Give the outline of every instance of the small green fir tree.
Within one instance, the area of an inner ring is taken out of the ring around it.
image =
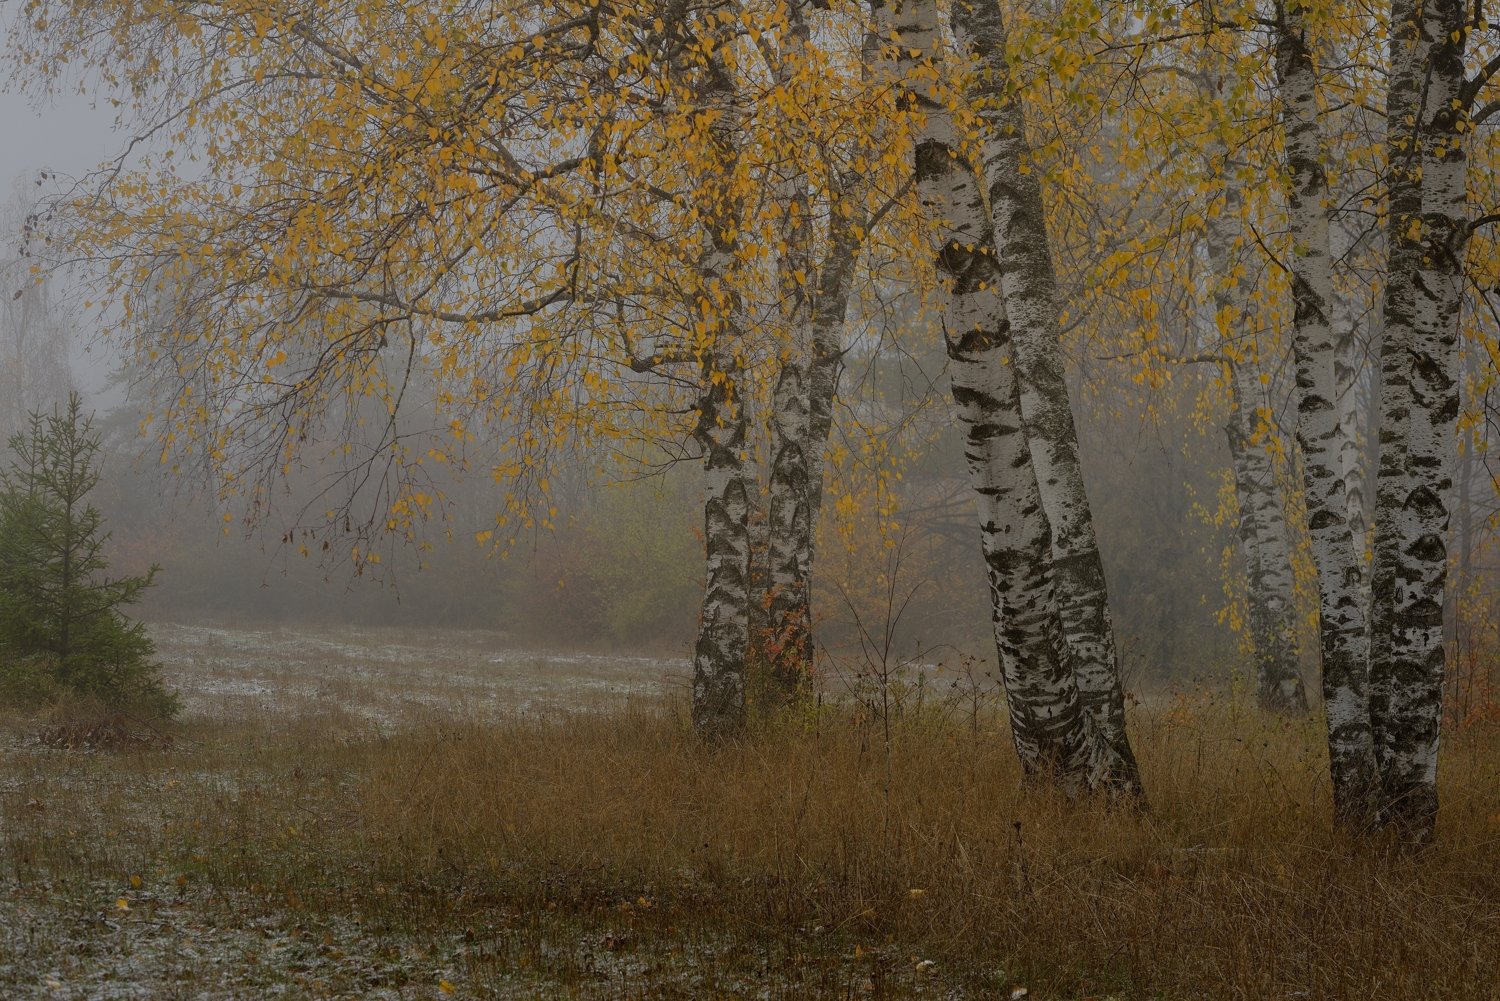
[[[62,414],[31,413],[27,429],[8,439],[14,459],[0,477],[0,673],[12,698],[55,698],[64,693],[96,698],[111,708],[168,717],[177,711],[176,699],[162,687],[153,642],[142,623],[129,620],[120,609],[137,601],[160,569],[154,565],[145,575],[108,578],[105,550],[111,534],[102,532],[104,517],[86,498],[99,481],[101,440],[75,392]]]

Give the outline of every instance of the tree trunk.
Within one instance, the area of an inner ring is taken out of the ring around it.
[[[743,458],[746,443],[747,421],[743,401],[735,397],[737,366],[704,361],[704,379],[708,389],[700,399],[694,436],[704,457],[706,476],[704,527],[706,558],[705,587],[695,648],[691,712],[695,730],[706,736],[715,736],[741,729],[745,720],[745,662],[749,609],[749,490]]]
[[[1339,419],[1331,316],[1334,298],[1329,237],[1330,191],[1321,159],[1324,151],[1317,99],[1317,79],[1308,43],[1304,9],[1289,4],[1282,8],[1275,53],[1282,110],[1287,171],[1291,282],[1294,301],[1294,347],[1298,401],[1297,445],[1301,448],[1307,522],[1319,584],[1322,675],[1335,812],[1341,823],[1358,830],[1366,826],[1373,755],[1369,726],[1367,629],[1361,600],[1362,562],[1356,555],[1339,463],[1346,433]]]
[[[991,589],[993,621],[1015,744],[1026,775],[1055,777],[1067,788],[1107,786],[1118,772],[1116,755],[1083,711],[1057,605],[1051,563],[1051,534],[1024,430],[1008,320],[998,284],[993,235],[978,174],[961,147],[938,80],[938,12],[935,0],[917,0],[894,11],[874,0],[874,12],[883,37],[897,48],[897,73],[905,89],[905,107],[914,114],[915,178],[921,200],[934,226],[936,263],[945,285],[942,304],[954,399],[965,435],[966,453],[979,509],[984,552]]]
[[[811,358],[808,371],[808,402],[809,423],[806,457],[809,484],[808,555],[809,574],[816,538],[816,522],[821,507],[824,451],[830,437],[837,386],[842,369],[843,333],[861,241],[856,229],[870,222],[855,211],[846,216],[838,209],[849,193],[840,186],[829,191],[831,197],[828,250],[818,270],[818,284],[813,301],[811,335]]]
[[[1339,472],[1344,484],[1345,516],[1349,526],[1355,556],[1361,569],[1360,602],[1368,640],[1369,628],[1370,562],[1368,558],[1369,536],[1366,491],[1366,443],[1362,440],[1368,429],[1369,411],[1360,382],[1361,351],[1358,326],[1351,298],[1335,289],[1333,306],[1334,358],[1338,419],[1344,432],[1339,445]],[[1365,656],[1368,662],[1368,642]]]
[[[810,414],[813,309],[807,282],[811,271],[812,229],[806,175],[799,174],[784,186],[789,220],[784,238],[788,247],[781,257],[781,315],[788,337],[773,394],[770,424],[772,460],[770,472],[767,560],[768,574],[764,624],[754,639],[768,672],[768,692],[790,700],[806,685],[812,660],[810,601],[811,525]]]
[[[1396,0],[1392,20],[1420,18],[1420,42],[1412,62],[1412,83],[1421,78],[1423,88],[1412,107],[1415,123],[1391,118],[1390,139],[1416,139],[1416,147],[1393,152],[1419,168],[1417,196],[1392,203],[1390,226],[1406,226],[1405,234],[1394,238],[1388,287],[1409,286],[1410,317],[1403,317],[1409,412],[1405,459],[1406,480],[1398,511],[1381,512],[1394,519],[1396,567],[1392,595],[1388,694],[1380,814],[1381,822],[1398,826],[1411,843],[1431,840],[1437,809],[1436,772],[1445,658],[1443,628],[1448,555],[1446,543],[1456,447],[1454,431],[1459,405],[1457,349],[1464,249],[1469,233],[1466,206],[1467,169],[1463,128],[1467,125],[1464,61],[1468,8],[1461,0],[1436,0],[1407,15],[1406,0]],[[1412,235],[1412,207],[1420,213],[1420,237]],[[1394,49],[1407,33],[1392,30]],[[1393,252],[1398,238],[1405,244],[1399,257]],[[1392,96],[1402,82],[1392,73]],[[1397,277],[1397,263],[1410,277]]]
[[[757,638],[764,650],[771,686],[784,698],[794,698],[808,687],[814,656],[810,598],[817,515],[821,506],[824,451],[831,431],[833,406],[842,360],[842,334],[860,242],[855,233],[855,216],[841,213],[844,192],[837,176],[830,178],[828,227],[825,258],[815,267],[813,217],[806,173],[797,172],[782,185],[788,220],[784,237],[787,248],[780,261],[782,319],[790,337],[773,400],[768,553],[770,589],[764,624]],[[777,81],[786,87],[809,53],[809,30],[799,7],[792,7]]]
[[[1026,432],[1045,511],[1052,529],[1052,559],[1058,606],[1084,711],[1115,750],[1120,771],[1117,781],[1139,791],[1139,772],[1126,734],[1124,696],[1115,647],[1106,583],[1078,455],[1078,439],[1060,349],[1059,298],[1038,168],[1032,165],[1021,102],[1006,90],[1010,75],[1005,60],[1006,30],[1000,5],[994,0],[960,1],[952,9],[953,30],[960,49],[979,61],[969,91],[983,121],[984,165],[1004,306],[1011,326]]]
[[[746,310],[735,280],[739,264],[736,243],[741,205],[729,186],[739,154],[741,110],[734,77],[712,56],[702,96],[706,106],[716,106],[720,112],[709,127],[717,163],[711,166],[702,192],[706,246],[697,262],[698,295],[707,343],[700,349],[702,389],[694,435],[705,465],[705,585],[695,652],[691,710],[695,731],[710,738],[742,729],[746,714],[745,664],[750,612],[750,544],[748,517],[754,478],[747,476],[744,464],[748,427],[746,400],[741,399],[737,351],[748,329]]]
[[[1407,236],[1413,220],[1421,215],[1421,195],[1413,136],[1420,84],[1415,0],[1394,0],[1391,6],[1387,103],[1387,252],[1380,359],[1379,450],[1375,497],[1375,542],[1371,574],[1369,699],[1377,785],[1382,787],[1392,757],[1391,697],[1394,675],[1392,636],[1397,576],[1400,513],[1406,496],[1406,455],[1410,406],[1409,361],[1414,317],[1415,273],[1423,251],[1418,240]],[[1377,790],[1377,811],[1383,794]]]
[[[1296,659],[1294,582],[1285,516],[1285,499],[1277,474],[1277,459],[1261,426],[1261,411],[1270,407],[1254,332],[1246,328],[1250,294],[1249,277],[1238,261],[1242,240],[1242,188],[1229,161],[1227,148],[1221,146],[1224,205],[1217,215],[1211,214],[1206,224],[1207,251],[1216,282],[1214,301],[1219,317],[1227,317],[1238,342],[1230,365],[1234,407],[1226,431],[1234,472],[1239,518],[1238,531],[1247,572],[1247,601],[1259,700],[1267,709],[1300,712],[1308,708]]]

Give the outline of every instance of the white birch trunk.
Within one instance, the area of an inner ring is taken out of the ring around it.
[[[1037,169],[1031,166],[1023,109],[1017,97],[1006,92],[1010,75],[1005,60],[1006,30],[1000,5],[992,0],[959,0],[952,7],[952,28],[961,51],[978,62],[968,92],[983,121],[984,169],[1005,310],[1011,326],[1027,436],[1044,507],[1052,529],[1053,572],[1071,663],[1085,713],[1117,753],[1121,783],[1139,791],[1139,774],[1125,728],[1124,696],[1115,646],[1105,578],[1078,456],[1078,440],[1061,358],[1057,283],[1045,221],[1045,207]]]
[[[1464,249],[1469,234],[1467,214],[1467,165],[1462,131],[1466,123],[1464,53],[1469,8],[1460,0],[1438,0],[1419,7],[1420,38],[1411,74],[1423,83],[1413,109],[1416,124],[1391,122],[1393,136],[1417,134],[1417,145],[1412,163],[1420,168],[1418,195],[1400,203],[1403,216],[1415,206],[1421,217],[1421,244],[1398,256],[1400,266],[1410,274],[1410,315],[1404,318],[1409,415],[1405,460],[1406,482],[1394,520],[1396,566],[1392,590],[1389,679],[1380,811],[1381,823],[1396,825],[1411,842],[1430,841],[1437,809],[1436,773],[1445,657],[1444,626],[1449,500],[1456,463],[1455,425],[1459,407],[1458,340]],[[1411,226],[1411,218],[1399,219],[1394,197],[1390,224]],[[1398,282],[1393,262],[1389,284]]]
[[[1397,584],[1400,518],[1407,491],[1406,460],[1410,415],[1410,355],[1415,307],[1415,276],[1422,252],[1421,244],[1407,234],[1421,212],[1420,165],[1415,144],[1415,122],[1421,82],[1417,4],[1412,0],[1393,0],[1391,8],[1387,105],[1388,204],[1387,257],[1382,321],[1379,445],[1375,506],[1375,536],[1370,613],[1370,707],[1377,787],[1375,808],[1378,812],[1386,795],[1386,779],[1392,761],[1394,728],[1391,716],[1395,666],[1392,642]]]
[[[1298,404],[1297,439],[1302,455],[1307,521],[1319,583],[1322,678],[1336,816],[1346,825],[1364,827],[1374,758],[1369,726],[1367,633],[1361,597],[1362,559],[1356,554],[1339,462],[1347,433],[1339,420],[1333,327],[1330,320],[1334,304],[1329,229],[1330,191],[1321,159],[1324,151],[1317,99],[1317,81],[1302,7],[1282,7],[1275,54],[1284,128],[1284,144],[1288,178],[1288,220],[1293,252],[1289,255],[1294,303],[1294,351],[1297,369]]]
[[[744,467],[747,421],[743,402],[735,396],[738,370],[725,352],[717,360],[705,360],[703,376],[708,389],[700,399],[694,435],[705,463],[705,585],[695,652],[691,710],[695,730],[709,737],[741,729],[745,719],[745,660],[749,615],[750,538],[747,525],[750,491]],[[721,338],[736,331],[732,329],[720,333]]]
[[[831,207],[827,251],[818,271],[818,283],[812,306],[811,357],[809,368],[809,420],[807,460],[809,485],[808,560],[811,566],[817,519],[821,506],[824,452],[830,435],[837,388],[842,369],[843,333],[861,241],[856,234],[855,225],[866,221],[856,212],[847,217],[837,210],[837,202],[848,194],[838,189]]]
[[[705,465],[705,586],[695,647],[691,713],[695,731],[711,738],[735,731],[745,725],[745,664],[750,612],[750,538],[747,524],[753,480],[747,477],[744,465],[749,416],[740,393],[736,348],[749,329],[744,304],[734,284],[737,259],[734,235],[739,207],[729,191],[715,190],[732,175],[740,144],[739,94],[726,67],[714,65],[704,89],[705,102],[721,111],[711,128],[720,161],[718,176],[710,178],[704,211],[706,247],[696,264],[703,300],[720,304],[700,317],[714,338],[702,353],[702,389],[694,435]]]
[[[937,265],[945,280],[944,316],[954,399],[965,436],[965,450],[978,502],[984,551],[991,587],[993,620],[1015,744],[1025,772],[1031,776],[1054,775],[1067,787],[1099,787],[1115,772],[1115,754],[1084,714],[1071,668],[1052,578],[1050,528],[1042,503],[1023,424],[1008,321],[998,285],[993,239],[979,178],[961,148],[941,90],[937,87],[939,22],[935,0],[917,0],[898,9],[875,6],[880,33],[898,52],[897,72],[920,122],[915,135],[915,177],[921,199],[934,224]]]
[[[772,687],[785,699],[807,690],[813,660],[811,583],[816,517],[821,501],[823,454],[831,427],[849,285],[858,248],[846,219],[830,210],[828,248],[822,267],[815,267],[812,209],[806,173],[799,171],[780,185],[787,221],[783,234],[786,247],[779,263],[782,323],[789,336],[773,399],[768,551],[769,585],[764,626],[756,640],[765,659]],[[778,83],[787,86],[809,56],[809,29],[798,6],[791,9],[777,69]]]
[[[1211,215],[1206,224],[1206,244],[1216,283],[1214,302],[1218,315],[1232,315],[1240,357],[1232,362],[1233,408],[1226,430],[1234,473],[1239,520],[1238,529],[1247,576],[1247,610],[1254,654],[1258,696],[1262,705],[1271,710],[1306,711],[1306,700],[1296,660],[1294,582],[1285,516],[1285,500],[1277,474],[1277,461],[1262,425],[1261,412],[1269,408],[1269,397],[1262,377],[1264,370],[1253,335],[1245,327],[1250,308],[1249,277],[1237,261],[1242,244],[1242,187],[1228,161],[1227,149],[1219,148],[1224,160],[1224,203],[1218,215]]]
[[[1340,443],[1339,474],[1344,484],[1345,510],[1355,552],[1361,568],[1361,604],[1368,634],[1370,579],[1368,552],[1369,544],[1369,522],[1367,511],[1364,437],[1369,416],[1361,385],[1361,349],[1358,324],[1351,297],[1335,288],[1333,310],[1334,362],[1338,418],[1344,433]],[[1341,253],[1335,245],[1335,259]]]
[[[812,659],[810,604],[811,539],[810,456],[810,411],[813,309],[806,281],[812,267],[812,229],[806,176],[799,174],[782,186],[789,219],[784,237],[787,247],[780,260],[781,317],[787,336],[773,397],[770,421],[772,462],[770,470],[767,555],[769,588],[765,601],[764,626],[754,641],[765,663],[771,688],[779,697],[793,697],[807,682]]]

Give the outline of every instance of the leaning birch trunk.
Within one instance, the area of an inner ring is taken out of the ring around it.
[[[1417,100],[1415,125],[1392,123],[1392,135],[1416,136],[1417,147],[1402,153],[1420,165],[1416,203],[1421,219],[1421,244],[1398,260],[1410,273],[1412,311],[1406,325],[1409,418],[1405,458],[1406,483],[1398,511],[1381,512],[1395,518],[1395,578],[1392,590],[1389,691],[1385,711],[1385,756],[1379,819],[1400,829],[1408,841],[1422,843],[1431,840],[1438,806],[1436,778],[1445,658],[1444,627],[1449,499],[1456,462],[1455,425],[1459,407],[1458,341],[1464,250],[1468,237],[1465,137],[1468,99],[1463,61],[1469,8],[1462,0],[1440,0],[1418,7],[1421,45],[1426,47],[1422,97]],[[1394,198],[1390,225],[1411,225],[1411,219],[1398,221]],[[1397,283],[1394,259],[1389,282]]]
[[[1242,188],[1228,161],[1227,148],[1219,148],[1224,160],[1224,206],[1206,221],[1207,252],[1216,281],[1214,304],[1220,317],[1232,317],[1231,328],[1238,331],[1240,357],[1230,361],[1234,406],[1226,431],[1234,474],[1239,518],[1238,530],[1247,574],[1247,603],[1260,704],[1272,710],[1306,711],[1306,699],[1296,661],[1294,582],[1285,516],[1285,503],[1276,458],[1262,429],[1260,412],[1269,405],[1254,337],[1245,327],[1249,308],[1249,279],[1236,260],[1242,243]]]
[[[962,150],[938,83],[938,9],[934,0],[918,0],[893,12],[875,0],[874,11],[881,34],[898,52],[896,71],[905,88],[905,106],[914,114],[915,178],[921,200],[934,225],[936,261],[946,287],[942,301],[953,393],[979,509],[984,552],[991,588],[994,626],[1015,744],[1027,776],[1055,776],[1066,788],[1099,787],[1115,775],[1114,754],[1083,711],[1068,655],[1052,577],[1050,532],[1024,430],[1009,327],[997,282],[993,241],[979,177]]]
[[[834,404],[843,358],[843,333],[855,270],[861,245],[859,233],[870,221],[856,212],[844,215],[840,208],[848,194],[841,186],[830,189],[828,249],[818,270],[818,282],[812,306],[811,355],[808,372],[808,445],[806,453],[809,505],[807,556],[810,575],[816,537],[816,523],[821,506],[824,454],[831,432]]]
[[[1052,559],[1060,612],[1083,708],[1118,756],[1121,782],[1139,790],[1139,771],[1126,733],[1124,695],[1115,646],[1105,577],[1080,464],[1078,441],[1060,350],[1059,298],[1038,170],[1032,166],[1023,109],[1017,96],[1007,93],[1006,30],[1000,5],[994,0],[958,1],[952,8],[953,31],[960,50],[978,62],[968,93],[983,122],[984,168],[1004,305],[1011,327],[1027,435],[1044,507],[1052,529]]]
[[[1275,52],[1284,127],[1284,145],[1288,179],[1287,206],[1292,252],[1289,256],[1294,307],[1294,349],[1297,371],[1297,439],[1302,455],[1307,523],[1319,584],[1322,675],[1335,812],[1341,823],[1356,830],[1366,826],[1374,759],[1369,724],[1367,632],[1361,598],[1362,562],[1356,554],[1338,462],[1346,433],[1339,420],[1331,314],[1334,300],[1329,235],[1330,192],[1322,162],[1323,144],[1317,99],[1317,79],[1309,46],[1303,8],[1288,4],[1282,9]]]
[[[855,225],[864,219],[830,211],[828,249],[817,271],[818,279],[812,297],[787,298],[787,319],[793,330],[805,323],[806,336],[794,335],[791,353],[778,377],[772,426],[773,446],[768,552],[773,588],[765,617],[764,642],[770,652],[771,678],[783,695],[795,695],[809,684],[813,653],[811,590],[818,515],[821,507],[824,454],[830,434],[843,352],[842,338],[853,275],[860,247]]]
[[[863,214],[847,189],[849,182],[835,174],[825,181],[829,203],[825,255],[813,268],[811,208],[806,175],[799,173],[787,183],[787,203],[796,207],[788,227],[788,250],[781,262],[783,318],[791,334],[790,353],[778,378],[776,414],[772,416],[773,460],[769,553],[773,576],[784,582],[774,590],[763,629],[775,654],[771,673],[784,695],[794,695],[806,688],[813,660],[811,589],[818,515],[821,507],[824,454],[832,427],[833,407],[842,366],[844,324],[863,233],[876,221]],[[807,50],[809,33],[799,7],[789,13],[788,56]],[[868,43],[862,57],[868,73],[878,55]],[[785,58],[779,71],[783,85],[796,62]],[[817,276],[815,286],[796,275]],[[801,475],[793,466],[798,455],[803,465]]]

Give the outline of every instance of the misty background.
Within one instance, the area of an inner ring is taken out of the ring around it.
[[[424,525],[415,544],[394,544],[376,572],[353,576],[349,564],[306,556],[285,541],[297,509],[317,499],[312,489],[295,489],[277,498],[272,518],[247,527],[238,508],[221,506],[190,470],[172,474],[146,454],[130,380],[100,332],[101,313],[83,309],[79,275],[62,272],[36,287],[20,253],[20,234],[32,202],[120,153],[130,138],[114,130],[114,111],[77,92],[33,98],[9,91],[0,101],[0,178],[12,179],[5,209],[4,390],[0,429],[8,437],[30,409],[49,409],[73,387],[84,394],[106,436],[108,460],[97,500],[114,534],[112,572],[133,573],[161,563],[159,584],[135,612],[148,620],[256,625],[420,626],[500,631],[516,643],[688,652],[694,638],[702,569],[700,473],[694,461],[621,483],[603,482],[584,456],[558,478],[555,527],[533,529],[502,555],[475,539],[492,526],[501,499],[482,473],[445,484],[447,521]],[[1242,584],[1223,422],[1192,415],[1211,372],[1188,369],[1150,396],[1088,374],[1099,366],[1075,358],[1073,387],[1084,462],[1128,685],[1230,675],[1246,670]],[[899,528],[896,553],[845,553],[839,535],[861,530],[826,504],[820,523],[814,611],[825,650],[854,641],[854,614],[895,616],[891,608],[869,609],[868,579],[899,564],[898,590],[906,602],[895,632],[906,648],[994,660],[979,536],[958,437],[940,404],[895,487]],[[888,386],[914,384],[892,369],[911,360],[852,358],[841,391],[846,407],[875,385],[884,406],[919,406]],[[1302,640],[1304,675],[1311,670],[1314,589],[1309,588]],[[917,362],[931,370],[923,406],[945,388],[940,357]],[[1485,517],[1487,484],[1470,501],[1469,534]]]

